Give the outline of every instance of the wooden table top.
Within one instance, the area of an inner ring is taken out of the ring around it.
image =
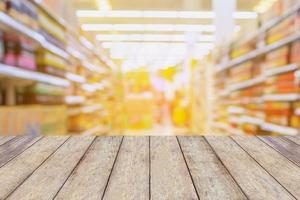
[[[279,200],[300,199],[300,136],[286,137],[249,137],[245,136],[223,137],[219,136],[197,137],[101,137],[82,137],[78,136],[68,137],[43,137],[24,136],[20,137],[0,137],[0,199],[23,200],[27,199],[42,200],[46,199],[73,200],[101,199],[116,200],[136,200],[151,199],[155,200],[212,199],[218,200],[229,199]]]

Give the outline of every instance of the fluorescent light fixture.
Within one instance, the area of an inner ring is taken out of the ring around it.
[[[93,31],[97,32],[102,31],[133,31],[144,32],[149,31],[154,32],[158,31],[159,32],[215,32],[216,28],[215,26],[210,24],[206,25],[192,24],[143,24],[83,24],[82,26],[82,30],[87,31]],[[240,29],[240,26],[236,26],[236,29]]]
[[[98,34],[96,37],[98,41],[102,42],[111,41],[126,41],[135,42],[139,41],[150,42],[183,42],[187,40],[186,35],[181,34]],[[199,34],[197,38],[198,43],[199,42],[211,42],[215,41],[215,37],[212,35],[203,35]]]
[[[235,12],[233,15],[234,18],[237,19],[256,19],[258,16],[259,15],[255,12],[244,11],[242,12]]]
[[[93,18],[97,17],[106,18],[160,18],[181,19],[214,19],[215,17],[215,13],[211,11],[154,11],[132,10],[115,10],[107,11],[87,10],[78,10],[76,13],[78,17],[87,18],[93,17]],[[232,16],[236,19],[256,19],[258,15],[254,12],[246,11],[242,11],[240,12],[235,12]]]
[[[260,0],[258,4],[254,7],[254,11],[258,13],[263,13],[270,9],[274,4],[277,0]]]
[[[150,47],[158,49],[161,47],[170,49],[173,48],[185,48],[187,44],[183,43],[178,43],[160,42],[153,42],[149,43],[137,42],[103,42],[102,45],[102,47],[107,49],[114,48],[114,47],[126,49],[127,48],[132,48],[137,49],[145,47],[147,48]],[[204,43],[196,43],[196,47],[198,47],[204,49],[211,49],[215,47],[214,43],[206,42],[202,42]]]
[[[112,8],[111,4],[109,0],[95,0],[97,5],[98,9],[102,11],[107,11],[112,9]]]

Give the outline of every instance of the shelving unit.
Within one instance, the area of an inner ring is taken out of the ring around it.
[[[218,55],[217,60],[221,62],[216,64],[214,70],[214,79],[219,81],[214,84],[216,96],[213,103],[214,107],[214,111],[220,113],[214,119],[212,128],[225,131],[229,134],[235,133],[257,135],[261,134],[290,135],[294,135],[299,134],[300,126],[299,108],[300,94],[299,80],[300,76],[299,63],[300,59],[296,56],[300,54],[296,52],[298,46],[294,47],[300,40],[300,33],[297,28],[289,30],[281,27],[281,32],[271,32],[276,28],[279,29],[286,20],[290,20],[290,23],[298,23],[300,18],[298,12],[300,9],[300,3],[279,17],[268,22],[257,31],[243,39],[233,42],[238,45],[237,48],[241,48],[251,46],[252,50],[235,57],[228,51],[223,55]],[[271,42],[268,38],[275,34],[280,38]],[[285,37],[279,37],[281,33]]]
[[[5,104],[13,106],[17,104],[18,98],[16,94],[16,90],[19,86],[24,87],[28,85],[43,83],[61,88],[65,91],[64,101],[59,105],[61,112],[60,117],[62,119],[60,127],[65,126],[61,129],[60,134],[64,134],[68,132],[79,134],[91,134],[103,132],[111,127],[110,122],[107,115],[109,102],[108,98],[100,98],[108,94],[113,89],[110,84],[115,72],[111,70],[116,68],[113,63],[102,53],[100,53],[99,48],[91,42],[75,28],[71,27],[62,19],[38,1],[31,0],[36,9],[48,16],[53,22],[64,28],[64,48],[49,41],[38,29],[34,29],[19,21],[5,11],[0,11],[0,30],[7,32],[13,32],[17,35],[21,35],[31,41],[44,51],[50,52],[54,55],[64,60],[64,67],[65,69],[64,76],[58,76],[39,71],[40,69],[30,70],[17,66],[13,66],[6,64],[0,62],[0,80],[5,80],[5,84],[2,84],[2,89],[5,89]],[[39,104],[39,112],[46,110],[50,113],[52,109],[48,110],[49,105]],[[78,123],[84,119],[89,123]],[[29,106],[22,105],[24,108],[19,109],[29,108]],[[11,108],[17,111],[19,107]],[[26,133],[13,133],[11,134],[27,134]],[[0,110],[0,112],[7,112],[4,110]]]
[[[70,82],[68,80],[54,76],[38,72],[34,71],[31,71],[13,66],[6,65],[4,64],[0,64],[0,76],[5,76],[3,77],[22,79],[34,81],[47,83],[53,85],[64,87],[68,87],[70,86]]]
[[[65,51],[48,42],[42,35],[35,31],[29,28],[11,17],[5,13],[4,12],[0,12],[0,20],[1,24],[7,27],[19,32],[21,34],[23,34],[35,41],[39,43],[41,45],[46,49],[54,53],[55,54],[64,58],[67,59],[69,58],[69,54]]]

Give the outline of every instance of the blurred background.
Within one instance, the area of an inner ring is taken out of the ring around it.
[[[300,54],[299,12],[300,0],[128,0],[0,0],[0,135],[68,135],[205,135],[295,135],[299,133],[300,123],[299,66]]]

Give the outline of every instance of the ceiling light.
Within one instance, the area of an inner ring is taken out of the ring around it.
[[[137,41],[152,42],[183,42],[187,40],[186,36],[182,34],[133,34],[98,34],[96,37],[98,41],[102,41],[100,42],[107,41],[129,41],[133,42]],[[197,38],[197,41],[202,42],[211,42],[215,41],[215,39],[213,35],[203,35],[199,34]]]
[[[105,18],[103,17],[112,18],[161,18],[182,19],[214,19],[215,17],[215,13],[211,11],[156,11],[122,10],[101,11],[93,10],[78,10],[76,13],[78,17],[86,18],[93,17],[93,18],[98,17]],[[236,19],[256,19],[258,15],[254,12],[240,11],[242,12],[235,12],[232,16]]]
[[[254,7],[254,11],[258,13],[263,13],[270,9],[274,4],[277,0],[260,0],[258,4]]]
[[[112,9],[111,4],[109,0],[96,0],[96,2],[97,6],[100,11],[108,11]]]
[[[131,49],[137,49],[145,47],[148,48],[161,49],[159,48],[176,49],[183,49],[186,47],[186,43],[179,43],[159,42],[153,42],[149,43],[137,42],[103,42],[102,45],[103,48],[109,49],[114,48],[118,48],[127,49],[128,52]],[[215,47],[214,43],[206,42],[198,42],[200,43],[196,43],[196,47],[200,49],[207,49],[209,50]]]
[[[190,25],[182,24],[83,24],[82,26],[82,30],[87,31],[92,31],[96,32],[101,31],[127,31],[142,32],[147,31],[156,32],[154,31],[163,32],[215,32],[216,28],[214,25],[209,25],[189,24]],[[236,29],[240,29],[240,27],[236,25]]]

